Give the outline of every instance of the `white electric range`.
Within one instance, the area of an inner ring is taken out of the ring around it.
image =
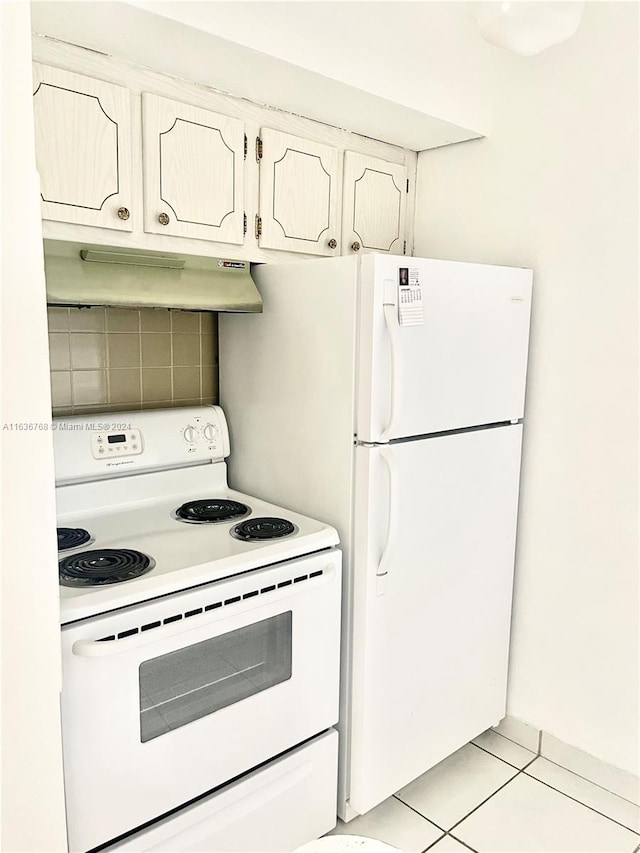
[[[71,853],[93,850],[288,850],[319,836],[335,825],[338,697],[339,669],[341,558],[336,531],[326,524],[228,488],[224,458],[230,453],[227,423],[220,407],[202,407],[63,418],[54,421],[63,665],[62,719],[68,832]]]

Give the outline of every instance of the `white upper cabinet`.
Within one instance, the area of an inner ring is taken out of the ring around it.
[[[242,245],[244,237],[244,156],[245,138],[243,121],[148,93],[142,93],[142,106],[144,189],[144,228],[145,232],[203,239]]]
[[[265,263],[293,256],[332,256],[365,250],[403,254],[406,240],[410,254],[417,154],[407,150],[236,97],[74,46],[34,36],[34,102],[37,162],[42,194],[43,236],[48,239],[236,259]]]
[[[330,146],[271,129],[261,129],[262,156],[260,160],[258,233],[260,247],[310,254],[331,256],[339,253],[338,210],[339,189],[338,182],[338,150]]]
[[[342,232],[342,254],[350,254],[356,251],[371,251],[404,254],[407,189],[407,166],[387,162],[383,160],[347,151],[345,155]]]
[[[134,230],[131,213],[132,169],[131,108],[129,91],[122,87],[93,78],[43,65],[34,64],[34,102],[37,167],[40,177],[43,218],[125,231]]]

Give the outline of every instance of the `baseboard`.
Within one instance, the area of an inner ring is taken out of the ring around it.
[[[567,744],[547,732],[542,732],[540,754],[549,760],[617,795],[640,806],[640,779],[633,775],[611,765],[574,746]]]
[[[497,733],[535,753],[539,753],[541,731],[530,724],[511,716],[505,716],[501,722],[493,729]]]
[[[507,716],[493,729],[499,734],[605,789],[635,804],[640,806],[640,779],[622,769],[615,767],[576,747],[560,740],[553,735],[519,719],[511,716]]]

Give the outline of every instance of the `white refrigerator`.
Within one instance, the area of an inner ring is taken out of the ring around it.
[[[366,812],[504,717],[532,282],[531,270],[387,255],[373,255],[260,265],[253,273],[264,302],[263,315],[220,315],[220,396],[231,430],[230,482],[235,487],[324,520],[338,528],[344,553],[343,630],[338,814],[345,820]]]

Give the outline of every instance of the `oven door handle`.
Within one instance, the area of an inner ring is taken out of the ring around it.
[[[203,626],[203,622],[199,624],[194,624],[180,630],[170,630],[170,626],[161,626],[166,630],[152,630],[147,633],[139,632],[128,637],[110,640],[77,640],[72,644],[71,649],[73,654],[80,657],[100,657],[111,656],[131,651],[152,644],[160,644],[165,641],[171,640],[177,636],[199,629]],[[185,623],[179,622],[175,627],[182,627]],[[212,624],[213,620],[207,624]]]
[[[86,640],[78,640],[73,643],[72,648],[72,653],[77,656],[82,657],[105,657],[127,652],[140,647],[151,644],[154,640],[150,637],[148,640],[141,642],[133,640],[98,641]]]
[[[185,620],[177,620],[167,625],[163,625],[146,632],[139,631],[129,636],[110,640],[98,640],[78,639],[72,643],[71,650],[74,655],[81,657],[105,657],[125,653],[152,644],[159,645],[165,641],[169,641],[180,635],[201,629],[205,625],[212,625],[229,616],[226,606],[223,610],[215,610],[210,613],[200,614],[194,618],[186,620],[189,624],[185,624]],[[293,586],[295,582],[292,575],[284,588],[269,593],[268,603],[284,602],[296,594],[297,588]],[[232,613],[248,613],[267,606],[267,602],[252,595],[251,599],[242,602],[243,607],[238,610],[232,607]],[[314,577],[314,583],[332,582],[335,576],[335,563],[327,562],[320,573],[321,577]],[[210,618],[200,621],[202,615]],[[257,621],[254,616],[252,621]]]

